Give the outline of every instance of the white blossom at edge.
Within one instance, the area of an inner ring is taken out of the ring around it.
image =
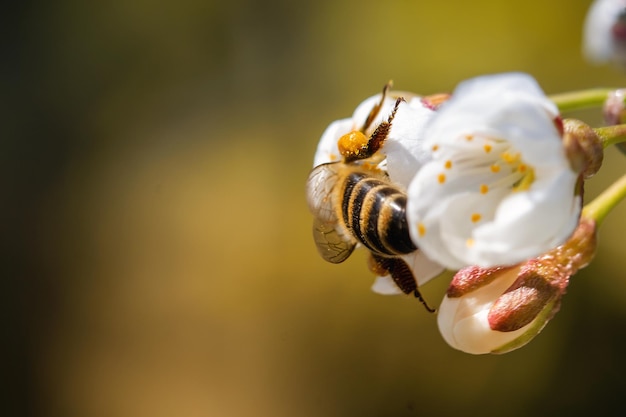
[[[614,25],[617,21],[620,14],[626,10],[626,0],[596,0],[591,6],[587,14],[584,25],[583,34],[583,52],[586,58],[591,62],[598,64],[608,62],[614,59],[619,60],[617,54],[616,46],[614,42],[612,30]]]

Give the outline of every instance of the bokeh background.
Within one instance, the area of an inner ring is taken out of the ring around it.
[[[595,263],[573,278],[560,313],[534,341],[522,349],[502,356],[472,356],[450,349],[438,334],[435,317],[412,298],[378,296],[370,292],[371,276],[360,251],[342,265],[328,265],[319,258],[310,237],[311,218],[305,204],[303,187],[319,136],[330,121],[350,115],[355,106],[393,78],[396,88],[427,94],[452,90],[459,81],[481,74],[515,70],[533,73],[548,94],[600,86],[625,86],[626,75],[613,68],[589,66],[580,55],[581,26],[590,1],[400,1],[378,2],[319,0],[313,2],[180,0],[173,2],[110,0],[103,2],[61,0],[16,2],[3,13],[2,66],[3,103],[2,168],[3,335],[8,352],[2,361],[9,388],[4,390],[1,415],[78,417],[133,416],[489,416],[590,415],[624,408],[626,361],[625,203],[606,219]],[[624,156],[609,148],[602,171],[586,185],[589,199],[624,172]],[[432,282],[422,289],[428,301],[437,302],[445,290],[446,282]],[[598,110],[575,115],[599,125]]]

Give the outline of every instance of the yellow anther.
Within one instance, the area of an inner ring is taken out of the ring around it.
[[[507,163],[511,164],[516,162],[520,159],[520,155],[519,153],[515,154],[514,155],[508,152],[505,152],[501,154],[501,158]]]
[[[496,173],[498,173],[500,170],[500,166],[496,164],[492,164],[490,167],[491,172]]]
[[[438,175],[438,181],[441,185],[442,184],[445,182],[446,178],[445,174],[442,173]]]
[[[518,171],[521,173],[522,173],[526,172],[527,168],[528,167],[524,164],[520,164],[518,167]]]
[[[450,169],[452,166],[452,162],[451,160],[447,160],[444,165],[444,166],[446,169]]]
[[[432,146],[432,151],[437,151],[439,149],[439,145],[436,144]]]
[[[417,224],[418,233],[420,237],[422,237],[424,236],[426,232],[426,228],[424,224],[420,222],[420,223]]]
[[[474,138],[474,136],[470,134],[468,134],[464,136],[467,141],[472,141]]]
[[[487,153],[491,152],[492,148],[493,147],[489,144],[485,144],[483,147],[485,152]]]
[[[475,242],[473,239],[469,238],[466,241],[466,246],[469,248],[473,246]]]
[[[513,191],[517,192],[518,191],[524,191],[530,188],[530,187],[534,181],[534,170],[531,168],[527,168],[525,173],[518,183],[514,185],[513,190]]]
[[[478,213],[473,213],[471,216],[471,220],[474,224],[475,223],[481,220],[481,215]]]
[[[483,183],[480,187],[480,193],[482,194],[486,194],[489,190],[489,189],[488,185],[484,184]]]

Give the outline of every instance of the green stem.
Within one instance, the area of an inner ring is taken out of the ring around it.
[[[603,221],[605,217],[626,195],[626,174],[625,174],[605,190],[591,202],[584,206],[582,216],[586,218],[594,219],[598,225]]]
[[[552,95],[549,97],[557,106],[561,112],[571,111],[602,106],[610,93],[612,93],[616,89],[604,88],[598,88],[594,89],[584,90]]]
[[[595,132],[601,140],[604,148],[619,143],[626,142],[626,123],[621,125],[617,125],[605,127],[598,128],[594,128]]]

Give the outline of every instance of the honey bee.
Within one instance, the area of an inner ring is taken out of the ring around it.
[[[322,258],[331,263],[341,263],[347,259],[359,243],[370,251],[369,269],[382,276],[389,275],[404,294],[414,294],[430,312],[434,312],[421,296],[416,280],[409,265],[400,257],[418,250],[410,236],[406,215],[407,194],[389,180],[386,173],[376,166],[385,158],[378,153],[388,135],[397,110],[403,98],[398,98],[388,120],[380,123],[368,139],[364,133],[380,111],[390,84],[386,84],[380,102],[371,111],[363,127],[341,137],[337,145],[343,157],[341,161],[322,164],[312,170],[307,181],[307,202],[314,216],[313,233],[315,244]]]

